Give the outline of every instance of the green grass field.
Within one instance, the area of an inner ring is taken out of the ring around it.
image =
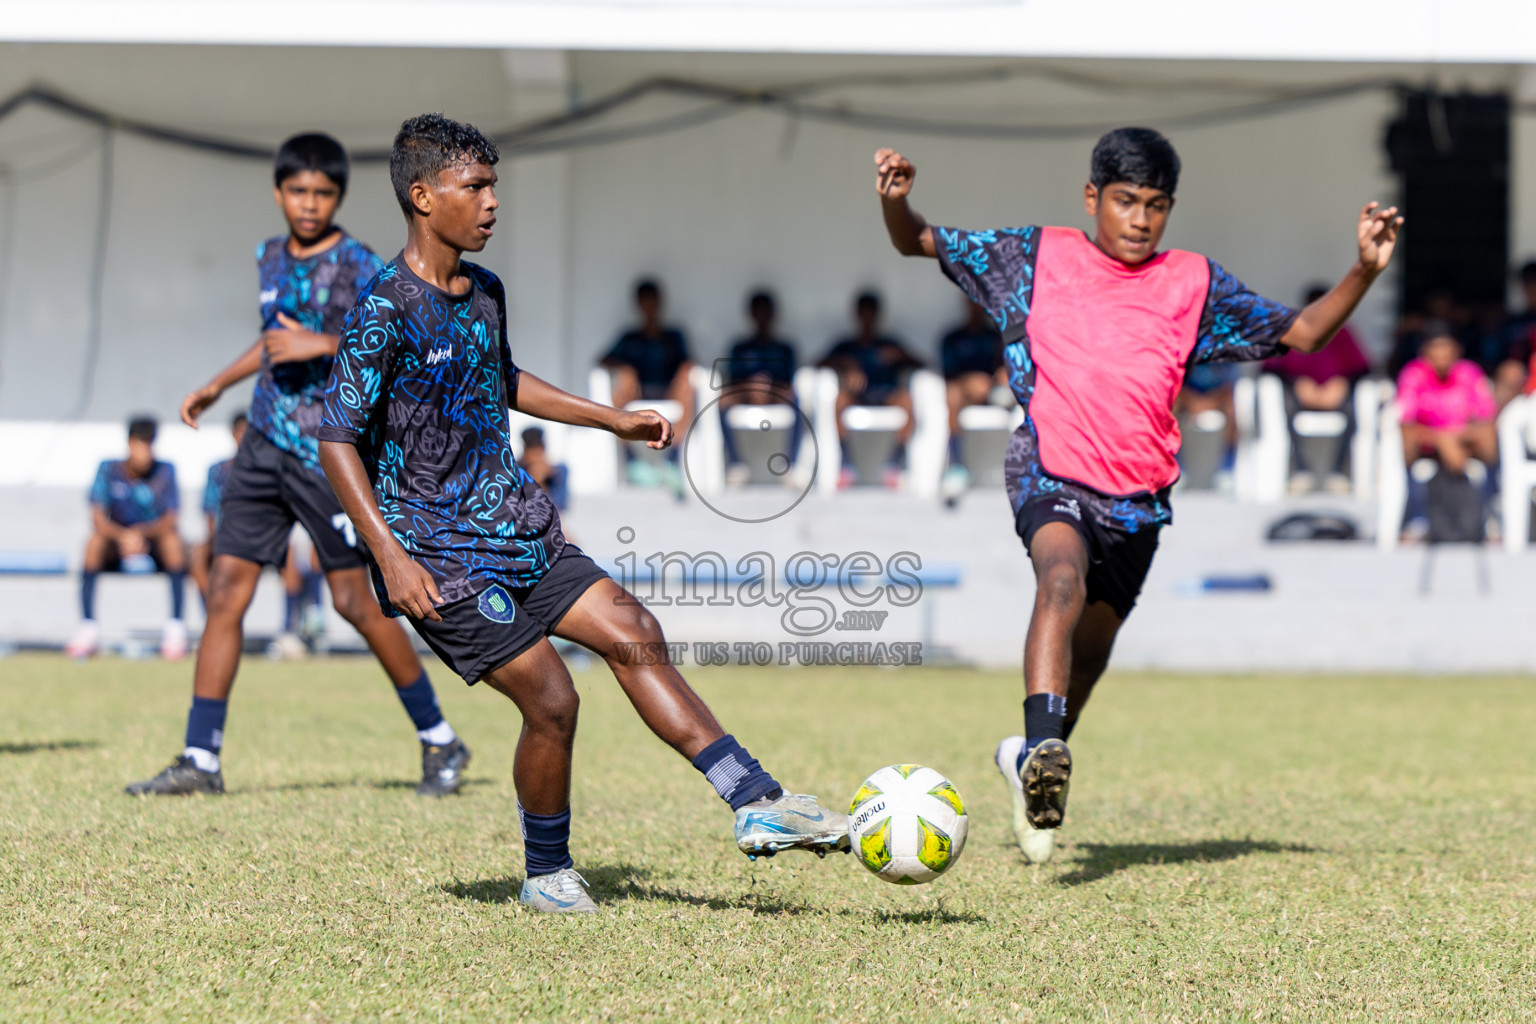
[[[1059,864],[1029,868],[1009,844],[1007,796],[989,761],[995,740],[1018,721],[1019,684],[1011,674],[931,670],[709,670],[693,677],[724,722],[786,783],[843,802],[871,769],[900,760],[927,763],[951,776],[969,805],[970,843],[953,872],[927,887],[890,887],[851,859],[788,855],[751,865],[732,847],[729,812],[697,774],[645,731],[603,669],[577,675],[584,702],[575,776],[575,856],[604,912],[585,919],[547,919],[515,903],[523,869],[509,767],[519,719],[503,698],[435,673],[445,709],[477,754],[462,795],[435,803],[414,797],[418,745],[380,673],[367,659],[245,667],[226,742],[226,797],[139,801],[119,794],[124,783],[158,770],[178,749],[189,690],[187,666],[23,656],[0,661],[0,1021],[295,1021],[720,1020],[961,1021],[1515,1021],[1536,1019],[1536,690],[1523,680],[1111,676],[1073,741],[1078,769]]]

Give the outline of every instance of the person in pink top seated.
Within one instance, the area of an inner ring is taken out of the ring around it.
[[[1397,383],[1405,456],[1409,464],[1424,456],[1437,458],[1443,470],[1457,476],[1464,474],[1468,458],[1475,458],[1491,468],[1497,462],[1498,450],[1495,420],[1497,408],[1492,386],[1479,366],[1463,357],[1463,348],[1449,327],[1441,322],[1427,325],[1419,356],[1404,366]]]
[[[1286,409],[1299,471],[1292,481],[1292,491],[1309,490],[1315,483],[1324,482],[1331,490],[1344,491],[1350,486],[1341,471],[1356,425],[1352,398],[1355,385],[1370,372],[1371,367],[1351,329],[1344,325],[1326,347],[1316,352],[1288,349],[1282,356],[1264,361],[1263,371],[1277,376],[1285,386]],[[1340,412],[1345,416],[1345,429],[1332,464],[1314,466],[1307,463],[1307,449],[1298,443],[1294,422],[1296,415],[1304,411]],[[1305,292],[1304,303],[1309,304],[1323,297],[1329,290],[1328,285],[1313,285]]]
[[[1190,365],[1268,359],[1289,348],[1316,352],[1339,330],[1391,257],[1401,220],[1395,208],[1363,207],[1356,226],[1356,258],[1338,285],[1300,311],[1259,296],[1213,261],[1193,252],[1158,249],[1174,204],[1180,161],[1169,140],[1149,128],[1121,128],[1103,135],[1093,150],[1083,197],[1093,234],[1073,228],[1030,226],[977,231],[932,226],[908,204],[916,168],[891,148],[876,152],[877,186],[889,239],[901,254],[936,258],[943,273],[989,313],[1002,335],[1010,386],[1026,414],[1011,443],[1005,467],[1015,526],[1032,560],[1037,585],[1024,651],[1024,736],[1005,737],[994,756],[1013,797],[1015,836],[1027,860],[1049,860],[1064,813],[1073,764],[1065,741],[1106,666],[1115,637],[1140,592],[1163,526],[1170,522],[1169,491],[1178,478],[1179,432],[1173,406]]]

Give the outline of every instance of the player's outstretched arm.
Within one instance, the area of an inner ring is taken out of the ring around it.
[[[634,411],[618,410],[563,391],[525,371],[519,371],[515,402],[516,410],[546,420],[606,430],[625,440],[646,442],[649,448],[666,449],[673,440],[673,426],[666,418],[652,410]]]
[[[910,207],[908,196],[915,180],[915,166],[901,154],[890,148],[879,149],[874,157],[877,168],[877,191],[881,198],[882,214],[892,245],[904,255],[935,257],[936,253],[931,229],[924,218]]]
[[[410,557],[388,527],[378,507],[364,466],[353,444],[322,440],[319,444],[321,466],[341,505],[378,565],[384,578],[388,599],[394,607],[413,618],[441,621],[435,609],[443,600],[430,574]]]
[[[1377,277],[1387,268],[1395,247],[1398,231],[1404,222],[1396,207],[1381,209],[1379,203],[1371,202],[1362,209],[1357,225],[1358,261],[1337,285],[1326,294],[1303,309],[1291,328],[1281,340],[1286,346],[1308,352],[1322,349],[1348,319]]]
[[[184,398],[180,411],[181,420],[192,428],[197,429],[199,416],[218,399],[226,389],[243,380],[260,370],[263,341],[259,340],[218,374],[206,385],[190,393]]]

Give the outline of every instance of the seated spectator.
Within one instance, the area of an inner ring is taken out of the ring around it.
[[[1496,378],[1496,396],[1503,399],[1503,392],[1513,386],[1515,394],[1536,392],[1536,375],[1533,371],[1533,361],[1536,357],[1536,259],[1523,264],[1518,274],[1524,301],[1524,309],[1507,317],[1502,327],[1506,358]],[[1507,398],[1500,402],[1500,407],[1507,403]]]
[[[1284,384],[1287,416],[1299,470],[1291,483],[1292,491],[1310,490],[1320,481],[1330,490],[1345,492],[1350,485],[1341,472],[1356,426],[1353,395],[1354,386],[1370,372],[1370,365],[1351,329],[1343,326],[1324,349],[1310,353],[1291,348],[1285,355],[1265,361],[1263,371],[1276,375]],[[1333,463],[1325,467],[1307,464],[1307,449],[1296,433],[1294,422],[1296,414],[1303,411],[1339,412],[1345,416],[1345,429]],[[1328,290],[1326,286],[1312,286],[1306,293],[1303,305],[1308,305],[1322,297]]]
[[[873,291],[859,293],[855,301],[856,333],[834,343],[819,365],[836,370],[839,388],[836,404],[837,424],[840,438],[847,439],[841,413],[850,406],[895,406],[906,410],[907,420],[899,435],[898,448],[886,472],[886,483],[894,485],[899,476],[902,453],[914,427],[912,403],[906,383],[911,371],[923,365],[922,361],[907,351],[897,338],[880,334],[881,300]],[[844,461],[845,478],[851,473],[850,464]]]
[[[517,462],[550,496],[557,509],[567,509],[569,496],[567,480],[567,466],[551,462],[546,449],[543,429],[536,427],[529,427],[521,432],[523,451]]]
[[[1441,472],[1453,479],[1465,479],[1467,459],[1476,458],[1491,470],[1497,465],[1498,445],[1494,419],[1497,410],[1493,392],[1487,377],[1476,364],[1462,357],[1462,348],[1450,324],[1427,323],[1419,357],[1410,362],[1399,377],[1397,399],[1401,413],[1404,453],[1408,467],[1424,456],[1438,460]],[[1417,502],[1410,502],[1408,537],[1415,532],[1412,521],[1418,518]]]
[[[954,483],[963,482],[966,471],[962,463],[960,413],[964,407],[989,404],[996,388],[1007,389],[1007,377],[1003,358],[1001,333],[980,305],[967,301],[967,320],[946,333],[940,342],[940,361],[945,382],[949,421],[949,472]]]
[[[97,578],[101,572],[165,572],[170,580],[171,613],[162,632],[161,657],[177,661],[187,653],[187,633],[182,619],[187,553],[177,530],[179,499],[174,466],[154,458],[153,445],[157,432],[156,420],[139,416],[128,423],[128,458],[102,461],[89,494],[93,523],[83,559],[81,595],[82,621],[65,650],[73,658],[91,657],[100,645],[94,604]]]
[[[662,317],[663,301],[660,285],[653,280],[644,279],[635,288],[635,300],[641,319],[639,326],[623,333],[599,363],[611,371],[613,382],[613,406],[623,409],[631,401],[669,399],[679,402],[684,410],[674,425],[676,437],[685,437],[694,412],[694,397],[688,380],[691,363],[685,338],[680,329],[663,325]]]
[[[799,361],[793,342],[780,337],[775,333],[776,301],[770,292],[758,290],[749,297],[747,311],[753,326],[753,334],[735,341],[724,365],[724,391],[718,403],[721,416],[728,465],[727,478],[738,483],[746,474],[732,431],[725,421],[725,412],[737,405],[797,405],[792,381]],[[800,420],[797,415],[791,429],[790,452],[798,451]]]
[[[1221,413],[1224,418],[1222,468],[1229,468],[1234,455],[1237,436],[1234,399],[1234,386],[1241,373],[1236,363],[1213,363],[1197,364],[1188,368],[1182,387],[1174,402],[1174,414],[1182,424],[1212,411]]]
[[[202,508],[206,523],[206,536],[204,540],[191,546],[189,559],[189,570],[206,608],[209,575],[212,559],[212,540],[216,529],[224,489],[234,462],[233,456],[209,467],[203,495]],[[247,428],[248,418],[245,412],[239,412],[231,419],[230,430],[238,450]]]

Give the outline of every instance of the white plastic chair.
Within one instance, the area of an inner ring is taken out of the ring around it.
[[[1536,401],[1527,396],[1517,396],[1500,413],[1498,423],[1503,543],[1506,551],[1519,553],[1528,545],[1532,492],[1536,487],[1536,415]]]
[[[938,494],[947,459],[948,429],[948,408],[945,382],[939,374],[921,369],[911,373],[909,387],[915,419],[914,431],[907,448],[907,491],[917,497],[934,497]]]

